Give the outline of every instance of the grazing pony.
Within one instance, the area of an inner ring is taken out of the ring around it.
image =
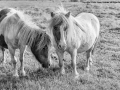
[[[87,52],[87,65],[86,69],[89,70],[90,64],[90,62],[92,62],[91,56],[93,52],[94,47],[99,35],[100,28],[100,24],[98,18],[94,15],[90,13],[81,13],[79,14],[75,17],[72,16],[71,13],[66,11],[63,7],[59,7],[59,9],[55,12],[51,12],[51,16],[49,28],[50,28],[49,31],[51,38],[53,42],[52,42],[55,48],[56,48],[56,52],[58,56],[59,60],[59,64],[61,69],[61,73],[63,74],[65,73],[63,60],[64,56],[64,52],[67,51],[69,53],[70,53],[72,60],[72,65],[74,70],[75,78],[77,78],[79,77],[79,73],[77,72],[76,65],[76,59],[77,53]]]
[[[48,68],[50,65],[49,55],[49,51],[51,44],[50,38],[48,34],[46,34],[46,31],[41,30],[36,24],[32,22],[32,18],[29,16],[20,11],[16,10],[12,8],[9,8],[10,11],[6,14],[5,18],[0,22],[0,36],[1,34],[4,38],[4,40],[9,50],[11,57],[11,61],[13,62],[14,70],[14,76],[19,76],[18,73],[18,68],[17,70],[16,65],[17,61],[14,56],[15,55],[15,51],[18,47],[20,50],[20,57],[19,57],[21,64],[20,68],[22,72],[21,71],[22,75],[25,75],[23,59],[25,49],[26,45],[31,49],[31,51],[37,60],[41,63],[44,68]],[[6,8],[5,10],[7,10]]]

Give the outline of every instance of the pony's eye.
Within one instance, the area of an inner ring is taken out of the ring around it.
[[[54,29],[56,32],[59,31],[59,27],[57,26],[55,26]]]
[[[65,28],[64,26],[64,31],[68,30],[67,29],[67,25]]]
[[[59,28],[55,26],[54,28],[55,30]]]

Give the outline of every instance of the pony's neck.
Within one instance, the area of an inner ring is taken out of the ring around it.
[[[76,36],[76,34],[73,21],[74,19],[73,15],[72,17],[71,15],[69,18],[69,26],[67,34],[68,33],[67,37],[68,36],[67,38],[69,43],[72,39],[74,42],[74,40]]]
[[[80,40],[83,36],[83,33],[81,29],[77,26],[76,25],[74,22],[76,21],[74,17],[72,16],[69,17],[69,23],[70,21],[69,26],[69,28],[67,36],[67,40],[69,44],[72,43],[80,42]]]
[[[36,30],[33,34],[32,33],[30,38],[32,41],[30,46],[32,47],[36,45],[37,45],[38,41],[39,42],[41,35],[40,37],[41,33],[40,32]],[[33,38],[34,37],[34,40],[32,40]],[[35,34],[36,35],[34,35],[34,34]],[[28,41],[28,43],[29,43],[29,42]]]

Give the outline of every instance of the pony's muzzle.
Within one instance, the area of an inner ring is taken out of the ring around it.
[[[66,50],[66,44],[62,45],[63,44],[59,44],[58,47],[59,49]]]
[[[45,68],[50,68],[50,63],[46,63],[48,64],[42,64],[42,67]]]

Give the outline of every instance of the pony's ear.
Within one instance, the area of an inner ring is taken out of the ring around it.
[[[68,18],[69,18],[70,14],[70,12],[69,11],[68,13],[64,15]]]
[[[51,17],[54,17],[55,15],[55,13],[53,12],[51,12]]]

